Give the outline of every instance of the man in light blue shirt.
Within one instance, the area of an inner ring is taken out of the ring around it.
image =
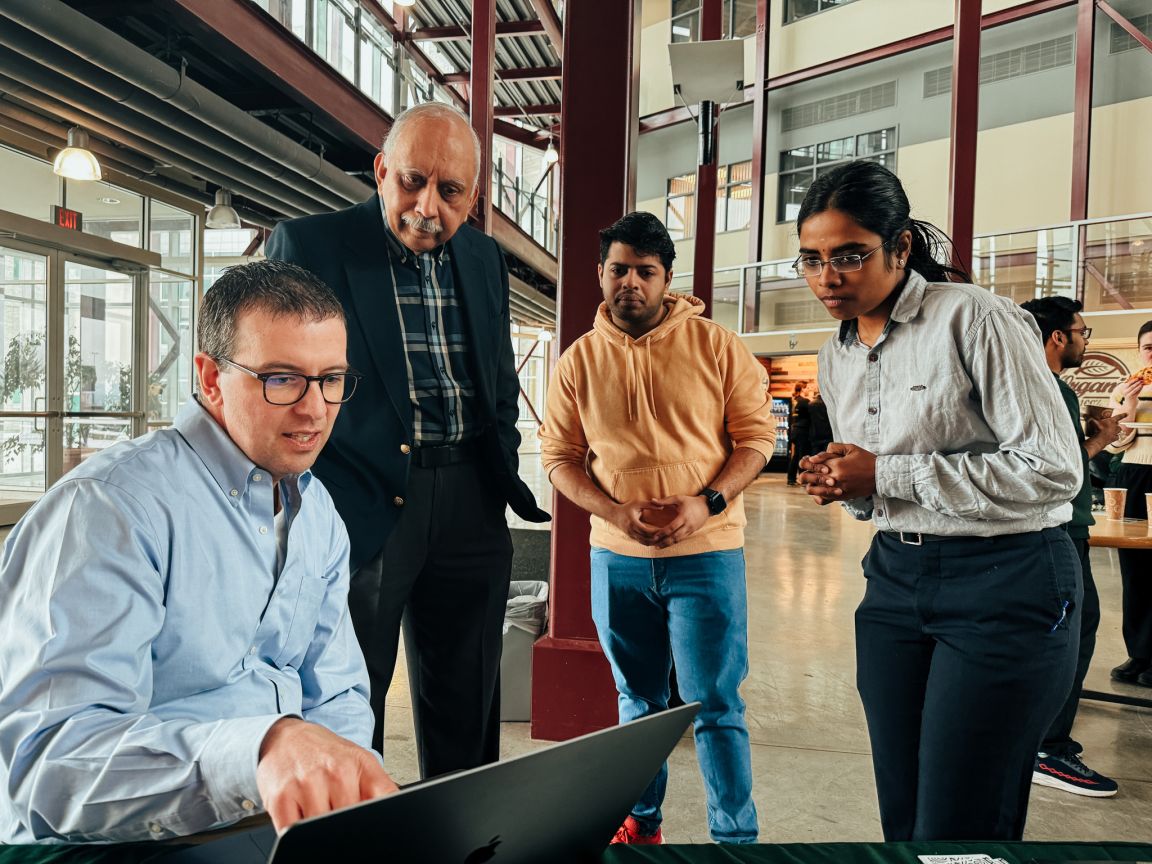
[[[357,378],[347,367],[345,322],[339,301],[314,275],[279,261],[232,267],[207,293],[198,321],[197,398],[183,408],[171,427],[110,448],[86,461],[55,484],[10,533],[0,571],[0,843],[115,841],[170,838],[222,826],[265,809],[279,830],[297,820],[396,790],[368,745],[373,727],[365,665],[348,615],[348,537],[327,492],[309,472]]]

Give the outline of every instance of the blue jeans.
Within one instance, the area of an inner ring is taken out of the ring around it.
[[[703,704],[694,724],[697,757],[705,785],[710,835],[719,843],[755,843],[758,834],[756,810],[751,795],[752,782],[749,738],[744,720],[745,704],[737,691],[748,670],[747,611],[743,549],[655,559],[632,557],[593,547],[591,554],[591,607],[598,635],[611,666],[618,693],[619,717],[621,724],[668,708],[670,663],[675,659],[678,686],[683,700]],[[631,810],[643,833],[655,833],[661,822],[661,807],[667,784],[666,763]]]

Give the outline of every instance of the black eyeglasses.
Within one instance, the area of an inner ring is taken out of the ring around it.
[[[293,405],[303,399],[311,382],[318,382],[323,400],[329,404],[340,404],[348,401],[354,393],[358,382],[362,376],[352,372],[330,373],[324,375],[312,376],[287,372],[272,372],[260,373],[243,366],[227,358],[213,358],[219,363],[225,363],[261,381],[265,400],[271,404],[281,406]]]
[[[1080,333],[1085,342],[1090,340],[1093,328],[1085,326],[1087,327],[1075,328],[1067,328],[1063,331],[1068,334],[1075,333]]]
[[[854,272],[862,269],[864,260],[884,247],[881,245],[863,254],[853,254],[837,256],[825,260],[813,255],[801,255],[793,262],[793,268],[797,274],[804,276],[819,276],[825,265],[830,265],[835,272],[840,273]]]

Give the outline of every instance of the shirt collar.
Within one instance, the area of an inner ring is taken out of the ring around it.
[[[382,197],[379,197],[381,214],[383,221],[386,239],[390,252],[402,262],[407,264],[410,258],[415,262],[421,259],[426,259],[434,261],[436,265],[442,265],[450,259],[447,249],[447,244],[442,244],[429,252],[419,253],[414,252],[404,245],[395,235],[390,226]]]
[[[909,269],[907,278],[889,318],[890,323],[907,323],[915,319],[919,314],[923,304],[927,284],[927,280],[916,271]],[[840,323],[838,335],[839,341],[843,346],[849,344],[855,339],[856,331],[856,318]]]
[[[238,506],[244,492],[250,484],[270,484],[270,476],[266,470],[253,463],[200,403],[193,397],[182,407],[173,422],[173,426],[201,460],[226,497],[234,506]],[[283,481],[291,486],[298,485],[299,495],[304,495],[313,475],[310,470],[298,475],[287,475]]]

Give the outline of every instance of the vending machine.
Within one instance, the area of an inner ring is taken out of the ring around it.
[[[775,421],[776,432],[775,447],[771,458],[766,465],[765,470],[782,473],[787,471],[790,450],[789,429],[790,418],[792,407],[792,400],[787,397],[771,396],[771,413]]]

